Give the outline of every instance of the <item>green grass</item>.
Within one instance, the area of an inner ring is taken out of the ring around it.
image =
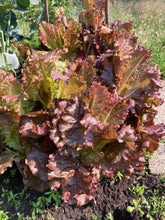
[[[153,57],[151,61],[155,62],[158,66],[162,73],[162,78],[165,78],[165,61],[164,63],[165,57],[165,18],[164,14],[165,8],[165,1],[161,0],[138,0],[140,1],[133,0],[129,1],[129,0],[120,0],[116,1],[111,1],[110,11],[110,15],[111,23],[116,20],[129,20],[133,21],[133,30],[139,38],[141,44],[152,51]]]

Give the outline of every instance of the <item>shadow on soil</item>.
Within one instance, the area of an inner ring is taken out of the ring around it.
[[[128,180],[111,182],[113,181],[103,177],[100,182],[98,189],[95,195],[95,200],[86,205],[82,207],[71,206],[62,202],[58,208],[58,209],[53,208],[55,207],[54,201],[48,208],[44,203],[42,207],[43,213],[33,218],[37,220],[41,219],[50,220],[56,219],[57,220],[112,220],[130,220],[149,219],[148,215],[148,211],[149,207],[144,202],[149,200],[155,191],[156,198],[164,198],[163,196],[165,193],[165,179],[160,175],[154,175],[134,172],[132,178]],[[7,212],[10,220],[25,219],[32,219],[26,216],[31,216],[33,209],[31,205],[31,201],[37,201],[37,198],[43,195],[43,194],[36,192],[31,189],[26,189],[23,184],[21,176],[15,165],[13,168],[9,168],[4,174],[0,176],[0,210]],[[144,212],[143,217],[141,212],[133,208],[132,212],[130,213],[127,212],[127,207],[132,205],[132,200],[138,201],[139,198],[138,193],[133,193],[128,189],[138,185],[141,186],[145,186],[146,190],[142,195],[142,199],[139,203],[140,209]],[[155,220],[164,219],[161,217],[161,213],[157,213],[153,219]],[[150,205],[150,209],[153,210],[152,204],[148,203]],[[165,206],[165,201],[163,202],[164,206]]]

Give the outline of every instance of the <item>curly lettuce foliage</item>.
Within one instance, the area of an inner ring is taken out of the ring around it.
[[[153,152],[158,148],[159,142],[164,134],[165,124],[154,125],[154,118],[156,114],[155,106],[159,106],[162,102],[159,96],[160,82],[160,73],[155,64],[148,64],[152,52],[139,45],[138,38],[131,33],[132,22],[117,21],[109,28],[102,20],[104,12],[103,1],[83,0],[83,5],[86,10],[80,14],[80,24],[72,20],[67,21],[64,14],[56,15],[54,24],[42,22],[39,27],[39,37],[46,51],[34,50],[26,44],[17,46],[23,61],[22,78],[17,80],[11,73],[6,73],[1,70],[0,87],[0,119],[1,135],[8,147],[2,149],[0,157],[0,173],[4,172],[9,165],[15,160],[23,176],[24,185],[42,191],[48,189],[49,185],[55,190],[61,188],[64,201],[70,204],[83,205],[94,198],[101,173],[108,177],[112,177],[119,171],[128,179],[134,169],[142,169],[145,163],[144,150]]]

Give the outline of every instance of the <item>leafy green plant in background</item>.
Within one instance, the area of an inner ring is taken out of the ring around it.
[[[16,0],[16,2],[19,8],[20,7],[22,9],[27,9],[30,5],[31,1],[32,2],[34,1],[26,0],[22,1],[20,0]]]
[[[1,49],[0,53],[2,54],[0,57],[0,67],[2,68],[6,68],[7,71],[11,70],[13,68],[18,68],[19,66],[19,62],[15,54],[9,54],[10,44],[9,37],[10,39],[11,30],[12,32],[11,27],[15,28],[16,26],[16,20],[13,12],[11,11],[16,7],[12,4],[8,4],[4,5],[0,5],[0,41]]]
[[[0,67],[6,69],[6,71],[15,70],[13,69],[18,69],[20,65],[16,54],[12,46],[12,42],[15,41],[19,41],[23,39],[24,37],[22,30],[18,27],[18,19],[16,14],[22,14],[26,12],[30,5],[30,1],[26,0],[25,1],[21,1],[17,0],[18,1],[3,1],[0,6],[0,39],[1,49],[0,54],[1,52],[0,61]]]
[[[9,48],[9,39],[11,28],[11,27],[15,28],[17,24],[16,23],[16,18],[13,12],[11,11],[16,7],[12,4],[7,4],[3,5],[0,5],[0,22],[1,44],[2,47],[0,48],[2,49],[1,53],[3,53],[8,52]],[[4,41],[5,38],[5,43]]]
[[[53,23],[54,21],[54,14],[55,10],[57,10],[62,7],[63,8],[65,9],[65,13],[68,18],[73,18],[78,19],[78,17],[82,9],[82,7],[81,0],[60,0],[62,1],[56,0],[51,0],[53,1],[49,1],[49,8],[50,22]]]
[[[1,67],[5,68],[7,71],[11,70],[18,69],[19,63],[17,57],[15,53],[16,52],[12,44],[13,41],[24,41],[29,43],[31,47],[36,48],[40,47],[40,43],[38,39],[38,26],[41,21],[46,19],[45,14],[44,6],[44,1],[38,0],[28,0],[22,1],[18,0],[12,1],[6,0],[1,2],[0,9],[0,35],[1,53],[2,55],[0,59]],[[63,7],[66,11],[67,17],[78,17],[79,12],[82,8],[80,2],[74,0],[70,1],[66,0],[60,1],[54,0],[49,2],[49,11],[50,21],[53,22],[54,20],[54,16],[55,10],[59,9],[59,7]]]
[[[20,0],[12,1],[7,0],[2,3],[1,2],[0,9],[0,43],[2,47],[1,52],[2,56],[0,58],[1,67],[5,68],[8,71],[12,69],[18,69],[19,65],[19,62],[15,53],[16,52],[13,46],[12,47],[12,42],[18,41],[27,40],[31,39],[31,45],[38,48],[39,44],[37,40],[38,38],[37,31],[39,23],[44,19],[43,5],[42,1],[29,0],[21,1]],[[33,19],[33,22],[29,21],[29,19]]]
[[[159,106],[162,102],[159,96],[160,80],[161,75],[155,64],[149,62],[151,52],[139,44],[138,38],[131,31],[133,22],[115,21],[110,28],[104,23],[104,1],[82,0],[84,10],[80,13],[80,23],[73,19],[67,20],[63,10],[61,9],[55,13],[55,23],[41,22],[39,26],[39,39],[44,49],[36,50],[25,43],[16,46],[23,64],[21,72],[23,78],[19,79],[0,69],[0,120],[1,134],[7,147],[2,148],[0,158],[0,171],[1,175],[15,161],[22,175],[25,186],[30,187],[41,192],[46,191],[51,186],[52,190],[62,189],[62,199],[70,204],[84,205],[94,197],[101,174],[111,178],[115,177],[120,172],[124,178],[129,178],[135,168],[142,171],[145,161],[144,149],[152,153],[159,147],[159,142],[164,134],[165,124],[154,125],[154,118],[156,114],[155,106]]]

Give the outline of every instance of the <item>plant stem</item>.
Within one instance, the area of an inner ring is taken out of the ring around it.
[[[9,35],[7,32],[6,37],[6,52],[8,53],[9,52],[10,44]],[[8,27],[11,27],[11,18],[12,12],[10,9],[8,17]]]
[[[7,61],[6,54],[5,53],[1,54],[3,55],[5,66],[6,72],[9,72],[9,66]]]
[[[110,25],[110,0],[105,0],[105,21],[108,26]]]
[[[0,38],[1,48],[1,52],[4,53],[5,53],[5,46],[4,37],[3,30],[0,30]]]
[[[48,4],[48,0],[44,0],[45,8],[45,13],[46,21],[49,22],[49,17]]]

